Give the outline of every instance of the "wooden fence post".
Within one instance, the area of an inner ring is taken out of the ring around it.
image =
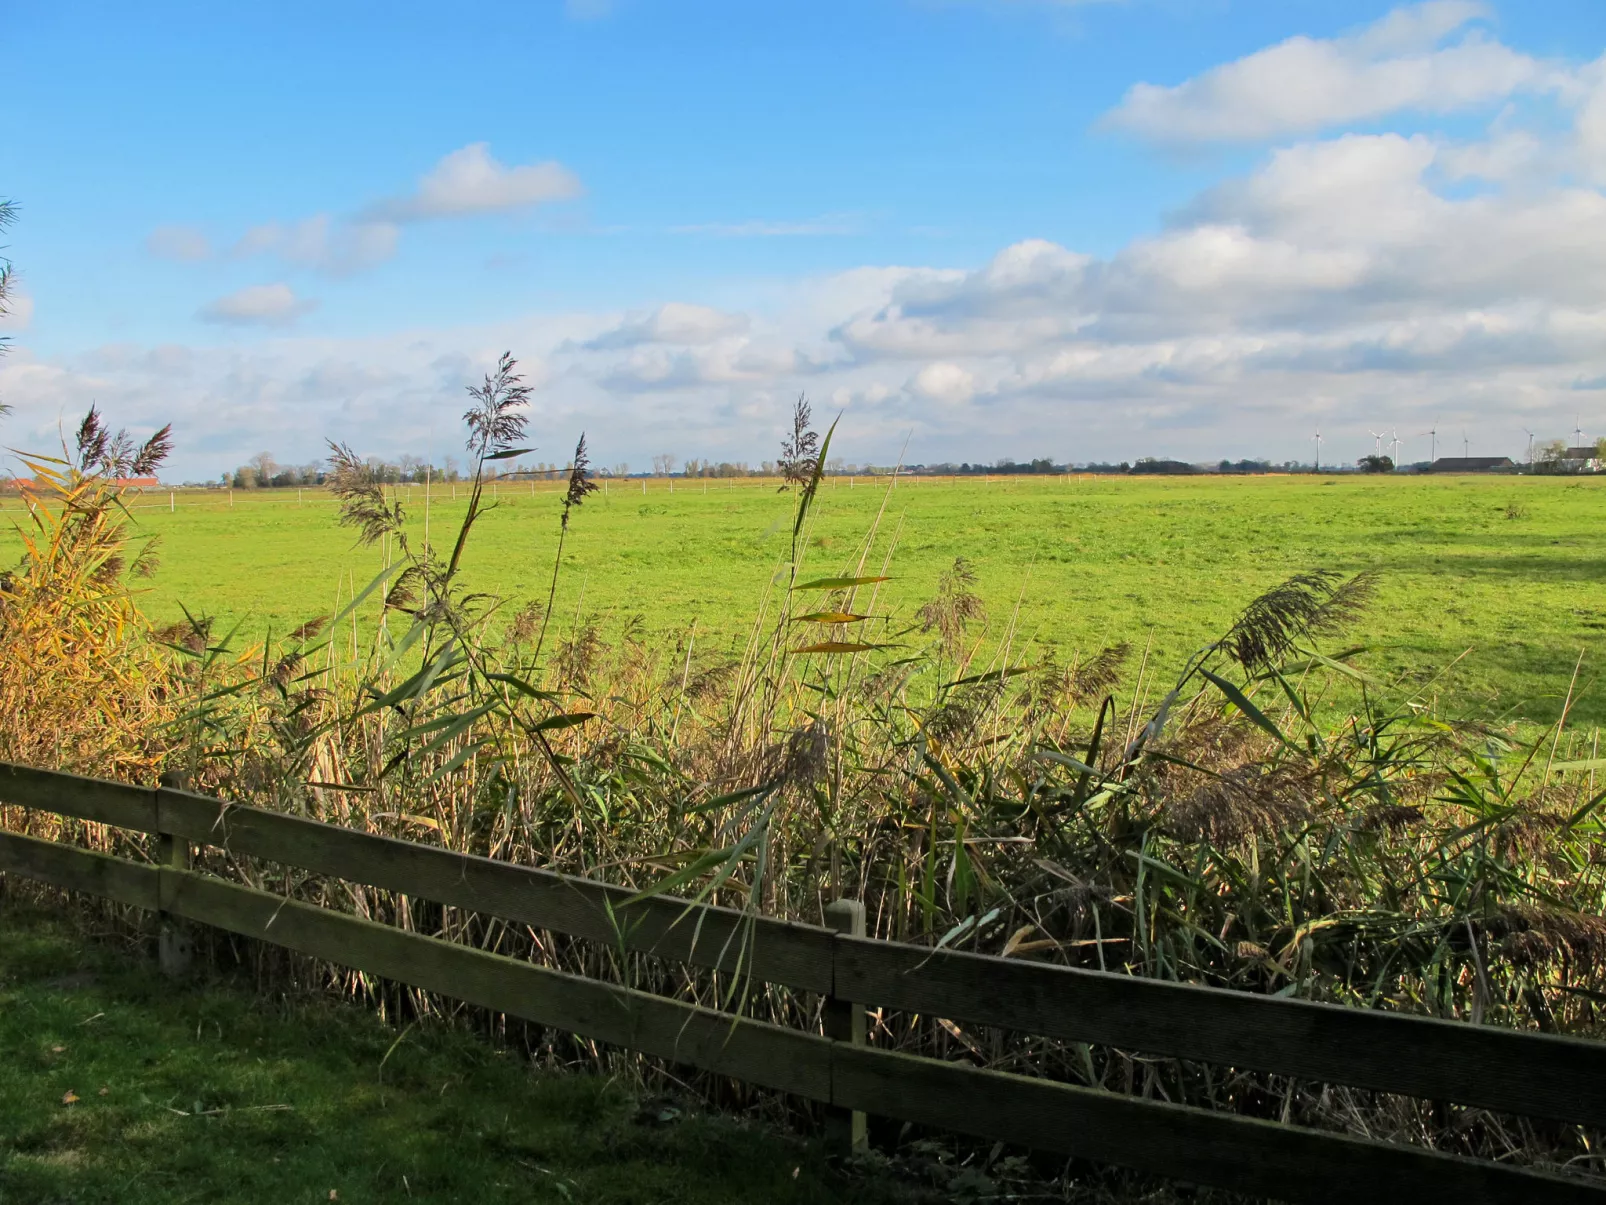
[[[173,979],[189,973],[193,954],[193,940],[187,923],[162,910],[158,915],[158,963],[161,973]],[[157,866],[163,869],[189,870],[191,862],[191,845],[188,839],[166,831],[158,831],[157,836]],[[169,773],[162,776],[163,787],[183,786],[183,775]],[[158,825],[162,824],[161,793],[157,793]]]
[[[866,1041],[866,1015],[862,1004],[832,996],[827,997],[824,1006],[824,1035],[831,1040],[862,1046]],[[831,1105],[826,1108],[826,1135],[828,1143],[835,1153],[845,1155],[864,1150],[867,1146],[867,1123],[865,1113]],[[839,935],[864,938],[866,931],[866,916],[864,904],[858,900],[840,899],[825,907],[825,924]],[[833,985],[835,977],[833,957]]]

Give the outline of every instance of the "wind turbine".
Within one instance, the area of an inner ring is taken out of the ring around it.
[[[1323,438],[1318,427],[1313,437],[1316,446],[1315,457],[1315,468],[1318,472],[1320,468],[1320,447]]]
[[[1524,433],[1528,436],[1528,444],[1527,462],[1531,469],[1533,462],[1533,445],[1535,434],[1530,429],[1523,428]]]
[[[1398,451],[1401,443],[1397,433],[1397,428],[1392,430],[1391,447],[1391,458],[1398,468]]]
[[[1469,458],[1469,439],[1468,439],[1466,430],[1464,427],[1463,432],[1464,458]]]
[[[1573,432],[1574,438],[1574,446],[1581,446],[1582,432],[1581,428],[1578,424],[1579,420],[1575,417],[1575,427]]]
[[[1436,425],[1435,428],[1431,428],[1427,431],[1418,434],[1426,434],[1430,436],[1430,463],[1436,459]]]
[[[1374,431],[1367,432],[1374,437],[1374,455],[1381,455],[1381,441],[1383,437],[1383,433]]]

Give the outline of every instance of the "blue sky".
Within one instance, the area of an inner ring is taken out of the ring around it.
[[[1477,452],[1519,452],[1525,431],[1605,433],[1606,334],[1606,7],[1595,0],[1404,5],[1334,2],[929,0],[740,4],[628,0],[472,5],[90,5],[13,0],[4,17],[9,87],[0,190],[22,209],[9,243],[23,285],[0,375],[7,445],[39,446],[91,401],[135,429],[175,422],[175,476],[210,477],[262,449],[296,462],[316,457],[326,436],[384,455],[449,449],[465,385],[507,346],[538,384],[534,430],[555,450],[588,426],[600,460],[646,467],[653,455],[766,458],[796,393],[844,416],[841,445],[848,460],[933,459],[1308,456],[1319,424],[1325,459],[1369,452],[1373,430],[1467,429]]]

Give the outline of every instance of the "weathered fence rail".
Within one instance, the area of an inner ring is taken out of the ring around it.
[[[1457,1203],[1606,1202],[1606,1185],[1438,1153],[882,1050],[864,1044],[863,1007],[877,1006],[1042,1035],[1593,1126],[1606,1126],[1606,1044],[876,941],[857,936],[851,907],[835,909],[832,927],[806,925],[663,898],[635,900],[629,890],[162,788],[142,788],[0,763],[0,802],[156,835],[159,849],[144,863],[0,829],[0,871],[222,929],[529,1021],[823,1103],[851,1141],[863,1141],[862,1113],[889,1117],[1278,1199],[1343,1203],[1377,1190]],[[818,993],[826,998],[825,1034],[803,1032],[575,975],[274,895],[188,868],[193,842],[528,925]]]

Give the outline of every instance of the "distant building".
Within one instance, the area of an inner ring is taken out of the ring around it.
[[[11,478],[13,479],[0,479],[0,490],[15,490],[21,492],[37,493],[51,489],[51,483],[45,479]],[[155,476],[113,478],[113,484],[119,489],[132,489],[137,490],[156,489],[160,487],[160,480]]]
[[[1516,466],[1509,457],[1469,457],[1443,457],[1432,462],[1429,471],[1436,473],[1460,473],[1507,472],[1515,470]]]
[[[1596,444],[1576,447],[1568,447],[1563,450],[1560,458],[1562,465],[1567,471],[1578,472],[1598,472],[1603,466],[1600,449]]]

